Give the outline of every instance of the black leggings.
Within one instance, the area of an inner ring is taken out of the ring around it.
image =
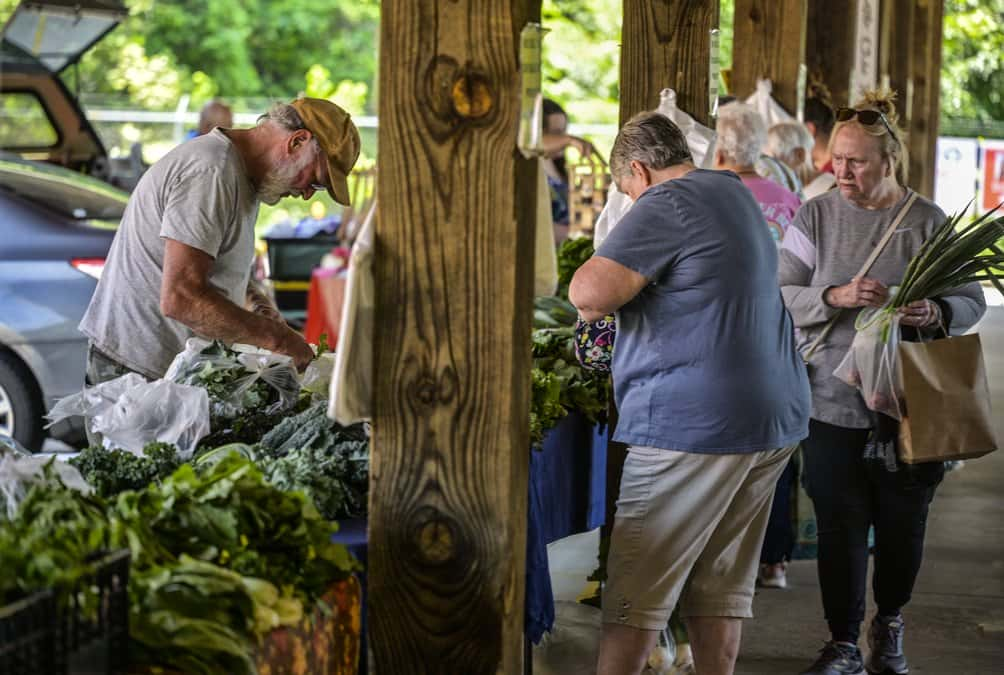
[[[900,463],[896,472],[889,472],[881,462],[862,459],[869,430],[845,428],[811,420],[809,436],[802,444],[805,465],[804,476],[805,488],[814,505],[818,529],[818,573],[826,619],[834,640],[856,643],[864,616],[868,561],[868,531],[873,525],[875,533],[873,591],[880,615],[895,616],[909,601],[921,564],[928,509],[936,488],[944,474],[943,463],[908,466]]]

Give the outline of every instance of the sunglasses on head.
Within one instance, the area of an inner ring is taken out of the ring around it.
[[[849,121],[855,118],[863,125],[868,126],[872,126],[880,122],[886,129],[892,137],[898,144],[899,140],[884,114],[879,111],[866,109],[867,110],[858,110],[853,108],[841,107],[836,110],[835,117],[838,122],[844,122]]]

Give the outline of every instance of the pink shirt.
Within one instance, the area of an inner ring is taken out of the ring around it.
[[[778,247],[801,204],[798,197],[787,189],[768,179],[757,176],[741,175],[742,181],[751,192],[761,209]]]

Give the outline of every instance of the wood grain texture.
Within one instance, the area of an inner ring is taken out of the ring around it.
[[[820,78],[830,91],[833,105],[837,107],[848,105],[848,95],[854,59],[855,20],[857,5],[857,0],[808,0],[805,59],[810,77],[815,76]]]
[[[369,626],[376,673],[392,675],[415,673],[517,673],[521,672],[526,538],[530,348],[533,271],[533,222],[537,164],[520,158],[516,150],[519,109],[518,34],[527,20],[539,20],[540,0],[384,0],[381,20],[377,246],[377,322],[369,532]]]
[[[915,0],[888,0],[883,3],[882,24],[880,32],[880,81],[885,81],[891,89],[897,93],[897,110],[901,124],[907,129],[912,108],[910,97],[912,91],[911,74],[913,59],[914,18]]]
[[[659,104],[661,90],[668,87],[677,91],[677,105],[702,124],[710,125],[708,96],[710,31],[719,25],[719,0],[623,0],[623,19],[620,76],[620,126],[639,112],[655,109]]]
[[[733,94],[745,99],[755,91],[757,80],[765,78],[772,80],[774,99],[793,115],[797,112],[798,72],[805,55],[807,8],[807,0],[735,0],[732,82]]]
[[[933,199],[935,176],[936,148],[940,115],[940,79],[943,13],[943,0],[917,0],[913,18],[913,54],[911,68],[912,91],[911,112],[908,131],[909,157],[908,184],[923,196]]]

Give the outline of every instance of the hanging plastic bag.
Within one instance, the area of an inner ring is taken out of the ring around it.
[[[677,97],[676,92],[668,87],[660,92],[660,104],[656,111],[667,116],[682,132],[687,142],[696,166],[702,168],[712,168],[714,159],[714,152],[717,136],[714,130],[700,124],[691,116],[678,108],[676,103]]]
[[[230,349],[217,340],[212,342],[199,338],[190,338],[186,343],[185,350],[177,354],[163,379],[206,389],[209,395],[212,418],[232,419],[248,410],[268,415],[293,407],[301,390],[299,378],[291,357],[246,345],[233,345]]]
[[[57,478],[67,487],[89,495],[93,490],[86,482],[76,468],[51,456],[28,456],[12,453],[0,456],[0,517],[5,517],[9,520],[14,518],[20,505],[34,485],[43,482],[46,478],[46,466],[50,467],[51,475]]]
[[[754,107],[764,120],[768,129],[779,123],[796,121],[772,96],[772,82],[768,79],[759,79],[753,94],[747,98],[745,102]]]
[[[535,272],[534,293],[535,297],[554,295],[558,285],[557,259],[554,241],[554,232],[551,205],[551,197],[546,175],[543,165],[543,159],[538,159],[538,186],[536,207],[534,268]]]
[[[834,376],[859,390],[867,408],[898,420],[902,420],[902,384],[898,352],[900,340],[900,316],[892,309],[882,308],[861,311],[855,324],[858,331],[845,357],[834,372]]]
[[[153,442],[162,442],[175,445],[184,460],[191,456],[201,438],[210,432],[210,413],[208,392],[203,388],[181,384],[165,379],[149,381],[134,372],[85,389],[81,392],[59,400],[47,415],[50,426],[68,417],[83,416],[89,430],[102,436],[105,447],[122,449],[141,456],[144,445]]]
[[[375,279],[373,267],[373,251],[376,208],[366,218],[352,248],[341,322],[342,331],[335,357],[334,371],[331,382],[328,416],[344,426],[371,419],[373,387],[373,343],[375,320]]]

